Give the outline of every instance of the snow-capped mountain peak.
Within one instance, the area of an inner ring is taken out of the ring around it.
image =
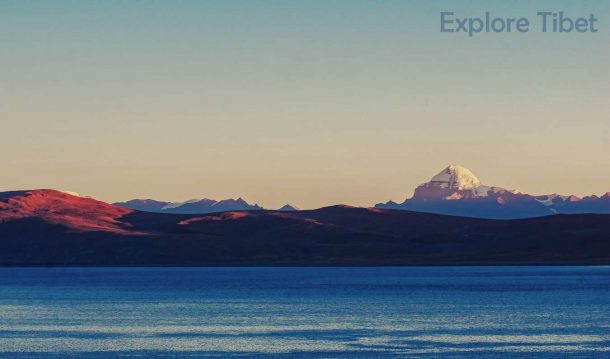
[[[484,218],[507,219],[536,217],[557,214],[600,213],[610,213],[610,192],[600,197],[593,195],[580,198],[573,195],[567,196],[555,193],[548,195],[531,195],[515,190],[510,190],[500,187],[483,185],[472,172],[462,166],[452,165],[447,167],[428,182],[422,184],[415,189],[413,196],[400,203],[391,201],[375,205],[376,208],[405,210]]]
[[[417,187],[412,199],[428,201],[431,200],[444,200],[453,201],[465,199],[480,198],[487,197],[490,195],[496,195],[503,192],[518,193],[518,191],[512,191],[499,187],[487,186],[483,185],[475,175],[471,171],[464,167],[457,165],[450,165],[433,177],[427,182]]]
[[[450,165],[431,179],[429,185],[432,187],[453,189],[457,190],[472,189],[482,185],[479,180],[471,171],[464,167],[457,165]]]
[[[500,187],[483,185],[475,175],[468,169],[457,165],[450,165],[427,182],[417,187],[412,197],[399,204],[392,202],[377,204],[376,208],[399,209],[465,216],[492,218],[520,218],[554,214],[549,208],[535,199],[518,191],[510,190]]]

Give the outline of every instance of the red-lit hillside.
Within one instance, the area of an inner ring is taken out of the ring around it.
[[[52,224],[61,224],[70,230],[79,232],[96,231],[103,231],[121,234],[138,234],[130,230],[130,226],[119,221],[121,217],[134,211],[129,209],[113,206],[109,204],[89,198],[83,198],[55,190],[45,189],[40,190],[20,191],[0,193],[0,221],[7,221],[26,218],[37,218]]]

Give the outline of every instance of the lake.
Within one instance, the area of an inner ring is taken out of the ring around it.
[[[610,357],[610,267],[387,267],[379,268],[0,268],[0,358],[90,358],[137,357],[141,358],[192,357],[328,358],[357,357],[539,357]]]

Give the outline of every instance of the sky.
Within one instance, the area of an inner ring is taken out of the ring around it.
[[[470,168],[483,183],[531,193],[600,194],[610,190],[610,1],[505,1],[301,0],[143,1],[0,1],[0,190],[47,188],[70,190],[110,202],[138,198],[178,201],[204,197],[218,199],[242,197],[271,209],[289,203],[305,209],[341,203],[363,206],[412,196],[413,189],[452,163]],[[454,11],[456,17],[481,17],[487,11],[499,17],[528,17],[535,23],[537,10],[562,11],[572,17],[595,15],[599,18],[598,33],[541,33],[534,25],[529,33],[464,34],[440,32],[440,11]]]

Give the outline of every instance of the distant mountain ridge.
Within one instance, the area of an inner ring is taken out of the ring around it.
[[[428,181],[415,188],[413,196],[400,203],[392,201],[375,204],[375,208],[383,209],[402,210],[488,219],[514,219],[538,217],[559,214],[610,214],[610,191],[600,196],[592,195],[581,198],[573,195],[550,194],[546,195],[533,195],[497,186],[484,185],[468,168],[457,165],[450,165],[434,176]],[[115,206],[140,211],[160,213],[187,214],[201,214],[231,211],[253,211],[267,209],[257,204],[250,204],[241,197],[236,199],[217,200],[206,198],[177,202],[160,201],[153,199],[133,199],[128,201],[114,203]],[[284,212],[299,211],[297,207],[287,204],[277,210]],[[79,198],[79,193],[68,191],[59,191]]]
[[[119,207],[142,211],[160,213],[191,214],[200,214],[220,212],[240,210],[261,210],[265,209],[257,204],[250,204],[240,197],[237,199],[227,199],[218,201],[211,199],[195,199],[182,202],[167,202],[148,199],[136,199],[124,202],[119,202],[112,204]]]
[[[296,207],[289,204],[286,204],[278,209],[278,211],[297,211],[300,210]]]
[[[461,216],[494,219],[514,219],[536,217],[558,214],[596,213],[605,214],[610,213],[610,192],[600,197],[594,195],[581,198],[574,196],[564,196],[556,194],[535,196],[500,187],[483,185],[479,179],[468,169],[458,165],[450,165],[426,182],[416,188],[412,197],[401,203],[397,203],[392,201],[376,204],[375,208],[416,211]]]

